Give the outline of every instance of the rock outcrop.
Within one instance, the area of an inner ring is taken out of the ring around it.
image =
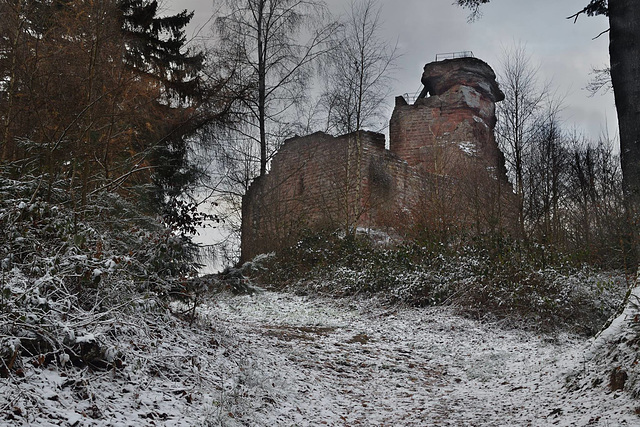
[[[496,75],[490,66],[483,61],[473,57],[462,58],[433,62],[425,65],[421,81],[424,86],[424,88],[419,98],[424,98],[427,94],[432,95],[441,95],[445,93],[456,86],[464,86],[472,88],[493,102],[498,102],[504,100],[504,94],[500,89],[496,81]]]
[[[489,65],[477,58],[466,57],[429,63],[425,66],[422,81],[425,86],[423,93],[427,92],[432,96],[420,96],[412,106],[402,101],[397,103],[390,122],[390,150],[413,166],[421,169],[427,173],[457,177],[468,175],[469,163],[492,172],[496,178],[500,177],[506,182],[504,159],[495,142],[494,129],[496,123],[495,102],[504,99],[504,95],[498,86],[495,74]]]

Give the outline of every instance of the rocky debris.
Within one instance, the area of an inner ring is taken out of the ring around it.
[[[484,96],[495,102],[502,101],[505,96],[498,86],[495,73],[489,65],[482,60],[472,57],[466,57],[433,62],[425,65],[421,81],[425,87],[419,97],[426,97],[427,93],[430,95],[441,95],[453,88],[457,86],[464,86],[471,87]]]
[[[611,371],[610,378],[609,386],[612,391],[623,390],[625,384],[628,377],[627,373],[622,369],[620,367],[616,367]]]

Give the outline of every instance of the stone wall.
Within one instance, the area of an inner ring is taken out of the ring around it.
[[[243,200],[242,247],[242,260],[247,260],[260,253],[273,251],[293,243],[304,229],[353,229],[357,227],[384,226],[392,222],[390,218],[397,206],[418,198],[418,184],[422,179],[409,165],[385,149],[385,136],[377,133],[360,131],[355,133],[336,137],[320,132],[287,140],[281,149],[273,158],[269,174],[255,180]]]
[[[253,182],[243,200],[242,247],[241,261],[245,261],[260,253],[276,251],[295,242],[303,230],[373,228],[401,233],[412,227],[424,227],[445,232],[454,228],[464,228],[477,232],[506,227],[511,220],[510,206],[514,205],[513,192],[507,181],[503,158],[494,140],[495,102],[505,97],[496,85],[494,73],[488,65],[476,58],[462,58],[427,64],[422,79],[425,90],[412,106],[399,96],[390,123],[390,150],[385,150],[385,135],[362,131],[337,137],[320,132],[287,140],[273,159],[269,173]]]

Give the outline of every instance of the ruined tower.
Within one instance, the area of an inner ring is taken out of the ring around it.
[[[504,161],[495,141],[493,130],[496,122],[495,103],[504,99],[504,95],[498,87],[495,74],[489,65],[473,56],[433,62],[425,65],[422,80],[424,89],[413,105],[408,105],[405,99],[401,97],[396,98],[396,105],[390,123],[390,151],[407,161],[409,165],[429,174],[457,176],[466,173],[462,163],[468,164],[470,158],[484,162],[486,167],[500,176],[504,176]]]
[[[484,62],[471,56],[434,62],[425,65],[422,77],[424,90],[412,105],[403,97],[397,97],[390,124],[390,150],[385,149],[384,134],[360,131],[336,137],[320,132],[287,140],[272,161],[270,172],[253,182],[243,200],[241,261],[247,261],[257,254],[274,251],[296,242],[303,230],[336,229],[379,229],[405,236],[412,228],[430,230],[440,233],[478,233],[508,229],[511,216],[509,206],[514,205],[513,192],[507,180],[503,157],[494,139],[495,103],[505,98],[497,84],[493,70]]]

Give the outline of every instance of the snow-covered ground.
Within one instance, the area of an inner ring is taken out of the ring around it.
[[[239,342],[246,350],[245,363],[256,384],[249,389],[254,401],[239,424],[267,426],[273,425],[454,426],[489,426],[600,425],[605,426],[640,425],[633,401],[621,393],[608,393],[604,387],[569,393],[564,386],[567,372],[592,369],[585,358],[590,346],[578,337],[564,334],[553,337],[515,330],[506,330],[496,325],[485,324],[455,316],[449,308],[410,308],[389,310],[367,301],[338,304],[328,300],[270,293],[253,296],[221,298],[208,309],[218,322],[238,331]]]
[[[0,382],[0,425],[134,426],[139,425],[320,426],[640,426],[640,418],[634,411],[639,405],[622,392],[609,392],[606,384],[570,391],[565,387],[568,373],[582,373],[583,379],[597,369],[588,357],[592,346],[582,338],[565,334],[548,336],[460,318],[449,308],[387,308],[371,300],[337,300],[264,292],[250,296],[214,295],[201,307],[199,322],[190,328],[183,321],[168,322],[144,333],[151,338],[153,348],[138,349],[120,371],[95,372],[73,368],[25,368],[24,378]]]

